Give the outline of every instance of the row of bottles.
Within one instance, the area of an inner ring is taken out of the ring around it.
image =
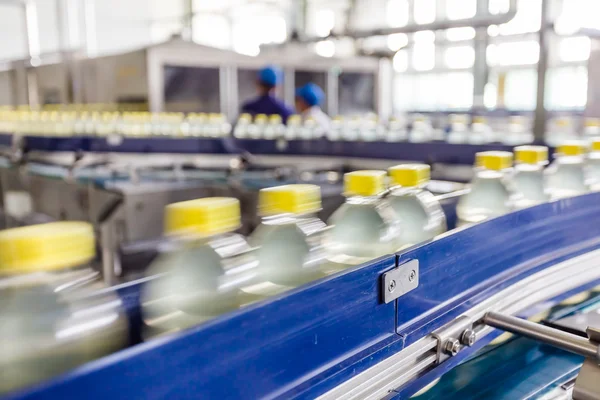
[[[103,286],[98,271],[90,265],[94,262],[96,245],[92,225],[84,222],[57,222],[10,229],[0,232],[0,396],[4,393],[42,381],[89,361],[125,347],[128,342],[128,321],[120,299],[115,293],[101,290]]]
[[[214,114],[192,113],[185,115],[181,113],[115,112],[52,112],[0,111],[0,132],[11,132],[25,134],[56,136],[71,136],[75,135],[100,136],[119,135],[129,137],[208,137],[215,138],[228,136],[231,132],[231,126],[223,114]]]
[[[446,220],[440,204],[425,188],[429,180],[429,167],[425,165],[399,165],[386,171],[359,171],[346,174],[344,181],[345,202],[331,217],[328,225],[316,216],[321,208],[320,186],[301,184],[274,187],[260,190],[258,212],[262,222],[248,239],[234,232],[240,225],[239,200],[231,198],[207,198],[172,204],[165,211],[166,234],[169,239],[164,251],[149,269],[149,276],[161,276],[147,285],[142,298],[144,320],[148,328],[146,332],[148,337],[185,328],[229,311],[378,257],[393,253],[406,246],[428,240],[446,231]]]
[[[477,153],[474,174],[469,193],[461,197],[457,207],[457,214],[462,223],[475,223],[519,209],[554,200],[575,196],[600,189],[600,140],[594,140],[591,146],[591,151],[588,155],[588,145],[582,142],[567,142],[557,147],[552,164],[548,166],[548,148],[543,146],[519,146],[514,149],[514,157],[516,162],[513,168],[513,153],[498,151]]]

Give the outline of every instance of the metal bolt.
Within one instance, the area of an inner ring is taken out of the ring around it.
[[[446,353],[452,356],[454,356],[459,352],[460,348],[460,343],[457,339],[451,338],[447,340],[447,341],[444,349]]]
[[[396,286],[396,282],[395,280],[391,280],[389,283],[388,287],[388,291],[391,292],[393,292],[395,290]]]
[[[461,343],[464,345],[471,347],[475,343],[476,339],[476,333],[471,329],[467,329],[462,333],[461,338]]]
[[[410,283],[411,282],[416,278],[416,272],[417,271],[413,270],[410,272],[409,278],[408,278]]]

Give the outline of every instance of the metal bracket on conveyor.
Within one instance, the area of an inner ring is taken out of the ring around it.
[[[461,349],[473,346],[477,339],[477,336],[473,328],[473,323],[468,317],[460,317],[450,325],[439,329],[433,332],[432,335],[437,340],[436,357],[436,363],[439,364],[449,358],[458,354]]]
[[[383,274],[381,281],[382,286],[381,290],[384,303],[389,303],[409,292],[417,288],[419,284],[419,260],[411,260],[398,266],[392,270]]]
[[[572,397],[576,400],[600,400],[600,330],[588,327],[586,331],[588,339],[553,328],[511,316],[493,312],[488,312],[484,317],[483,322],[489,326],[533,339],[569,352],[586,357],[575,383]]]

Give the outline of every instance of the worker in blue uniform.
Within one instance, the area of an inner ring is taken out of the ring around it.
[[[273,66],[267,66],[259,71],[257,81],[258,97],[245,103],[242,107],[241,113],[248,113],[253,116],[260,114],[274,115],[275,114],[280,115],[284,123],[285,123],[290,115],[293,114],[293,110],[282,101],[275,97],[275,91],[278,84],[280,83],[282,74],[280,68]]]
[[[329,130],[331,121],[328,115],[321,109],[321,105],[324,99],[325,95],[322,89],[317,85],[313,83],[309,83],[296,90],[296,97],[295,101],[296,105],[296,109],[300,114],[303,120],[312,119],[316,122],[317,126],[325,132]]]

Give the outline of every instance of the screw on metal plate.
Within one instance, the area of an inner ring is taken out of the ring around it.
[[[476,333],[471,329],[467,329],[462,333],[461,338],[461,340],[460,340],[463,345],[471,347],[476,341]]]
[[[444,349],[446,353],[452,356],[454,356],[459,353],[460,347],[460,343],[457,339],[451,338],[450,337],[445,344]]]
[[[419,284],[419,264],[418,260],[411,260],[383,274],[382,279],[382,287],[383,300],[386,304],[417,288]]]
[[[389,283],[388,287],[388,291],[391,292],[393,292],[395,290],[396,286],[396,282],[397,281],[393,280]]]

